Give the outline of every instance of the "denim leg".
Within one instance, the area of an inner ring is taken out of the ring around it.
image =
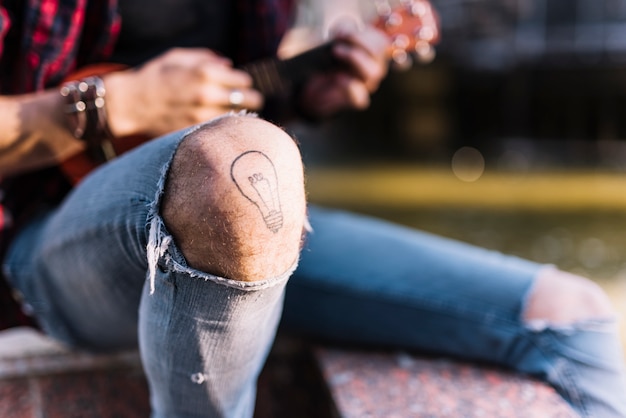
[[[258,282],[237,282],[213,276],[188,268],[161,226],[158,240],[168,246],[159,258],[154,280],[154,293],[150,292],[150,282],[146,283],[141,303],[139,328],[142,360],[150,382],[152,418],[189,417],[252,417],[256,395],[256,382],[273,341],[281,313],[285,285],[292,269],[280,277]]]
[[[250,283],[236,282],[189,269],[160,218],[159,205],[170,162],[184,134],[179,132],[150,142],[128,153],[99,169],[83,181],[58,208],[50,208],[19,234],[4,261],[4,268],[13,286],[19,290],[46,332],[53,337],[71,346],[101,351],[107,351],[139,347],[150,387],[153,417],[251,417],[253,411],[256,379],[272,341],[281,308],[285,284],[290,271],[279,277]]]
[[[157,195],[149,213],[148,274],[140,305],[139,336],[143,364],[149,379],[151,394],[152,418],[253,417],[256,396],[256,381],[271,347],[281,315],[285,286],[297,263],[281,276],[253,282],[236,281],[204,273],[189,267],[159,215],[159,199]]]
[[[550,382],[578,412],[587,417],[626,417],[623,356],[616,333],[603,332],[610,324],[591,326],[576,326],[566,330],[523,323],[522,316],[527,296],[539,271],[546,266],[362,216],[312,207],[309,212],[313,232],[308,237],[299,266],[287,286],[283,322],[284,328],[330,340],[421,350],[473,360],[492,362],[540,377]]]

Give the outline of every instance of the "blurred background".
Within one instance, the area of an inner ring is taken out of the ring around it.
[[[344,114],[327,123],[294,125],[308,168],[308,187],[311,202],[358,211],[538,261],[557,264],[561,268],[591,277],[608,290],[622,316],[626,311],[626,0],[431,0],[441,19],[441,38],[434,61],[390,73],[367,111]],[[349,8],[357,4],[363,14],[371,18],[374,0],[310,1],[301,11],[299,23],[324,28],[321,7]]]
[[[337,134],[328,138],[334,153],[345,150],[349,156],[354,153],[431,161],[449,158],[450,151],[466,145],[478,148],[489,157],[489,162],[504,165],[583,165],[623,170],[626,166],[626,146],[621,139],[626,136],[626,0],[431,0],[441,19],[441,39],[435,60],[430,65],[417,65],[407,71],[392,73],[377,95],[369,112],[351,115],[334,124],[327,132]],[[320,23],[319,11],[327,2],[336,13],[342,13],[356,2],[369,19],[374,0],[310,1],[310,7],[303,12],[302,21],[323,28],[329,23]]]

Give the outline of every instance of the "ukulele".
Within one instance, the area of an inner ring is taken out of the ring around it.
[[[387,53],[388,58],[397,68],[408,68],[413,62],[428,63],[434,59],[434,46],[439,40],[438,20],[428,0],[400,0],[399,6],[391,7],[387,1],[376,1],[377,17],[373,25],[387,34],[391,40],[391,45]],[[294,87],[303,82],[314,73],[331,70],[342,64],[332,55],[333,41],[315,47],[288,59],[271,58],[253,62],[241,67],[252,76],[254,87],[267,98],[288,96]],[[100,164],[137,146],[151,139],[143,135],[133,135],[104,141],[98,149],[87,149],[60,163],[61,170],[74,185]],[[104,63],[84,67],[71,74],[64,82],[126,69],[124,65],[112,63]]]

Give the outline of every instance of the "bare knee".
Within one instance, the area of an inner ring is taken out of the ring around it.
[[[274,277],[284,273],[297,259],[300,248],[306,209],[302,163],[298,149],[292,138],[279,128],[263,120],[247,115],[232,115],[214,121],[196,131],[183,140],[173,160],[166,186],[162,207],[163,219],[190,266],[203,271],[236,280],[251,281]]]
[[[555,269],[544,269],[539,275],[529,297],[524,316],[525,321],[538,320],[544,320],[554,324],[568,324],[589,319],[604,319],[614,317],[615,313],[611,303],[605,292],[595,283],[583,277]]]

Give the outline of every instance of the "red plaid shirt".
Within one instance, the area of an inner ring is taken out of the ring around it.
[[[0,0],[0,94],[8,95],[32,92],[57,86],[70,73],[84,65],[105,61],[112,54],[121,24],[116,0]],[[0,181],[0,260],[4,256],[7,246],[17,230],[42,206],[56,205],[71,188],[57,168],[51,168]],[[236,41],[237,56],[232,57],[236,64],[274,55],[280,40],[290,24],[294,4],[294,0],[237,0],[236,6],[235,31],[239,37]],[[0,329],[18,325],[34,325],[33,321],[21,312],[4,279],[0,275]]]

